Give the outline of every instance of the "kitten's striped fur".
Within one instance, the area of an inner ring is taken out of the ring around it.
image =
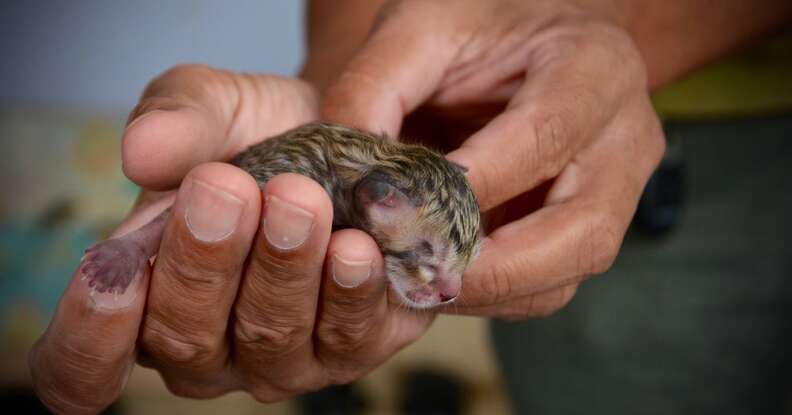
[[[450,162],[441,155],[422,146],[405,144],[360,130],[328,123],[311,123],[296,128],[252,146],[234,158],[232,163],[247,171],[261,184],[275,175],[288,172],[302,174],[320,183],[331,197],[334,207],[334,228],[354,227],[366,231],[374,237],[386,257],[386,264],[389,272],[404,265],[405,257],[420,247],[392,239],[368,226],[356,203],[354,192],[357,184],[365,177],[373,173],[386,177],[389,182],[407,195],[416,210],[415,225],[438,236],[450,248],[448,260],[452,262],[451,269],[461,274],[477,253],[480,216],[478,204],[461,167]],[[394,264],[400,257],[402,264]]]
[[[247,171],[262,185],[276,174],[297,173],[311,178],[322,185],[334,203],[334,228],[353,227],[368,232],[378,244],[383,254],[386,274],[393,288],[405,304],[412,307],[425,308],[449,302],[459,294],[463,273],[476,254],[480,219],[478,205],[460,167],[424,147],[404,144],[358,130],[326,123],[312,123],[294,129],[250,147],[233,159],[232,163]],[[142,275],[150,258],[157,254],[165,227],[171,212],[170,207],[141,228],[119,237],[100,242],[87,250],[80,271],[93,291],[118,294],[124,293],[137,276]]]

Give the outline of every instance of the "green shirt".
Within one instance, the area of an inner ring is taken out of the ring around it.
[[[660,89],[654,94],[653,99],[656,108],[661,117],[667,119],[693,119],[766,115],[792,112],[792,33],[788,33],[783,36],[765,42],[756,47],[709,66],[676,83]]]

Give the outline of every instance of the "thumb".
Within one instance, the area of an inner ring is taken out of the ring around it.
[[[146,89],[138,105],[132,112],[123,137],[122,157],[124,173],[133,181],[145,188],[161,190],[174,188],[192,168],[204,162],[227,160],[246,147],[260,140],[316,118],[316,98],[314,90],[306,83],[296,79],[265,75],[245,75],[198,65],[182,65],[173,68],[151,82]]]
[[[444,6],[429,2],[391,2],[380,14],[378,21],[369,37],[341,74],[336,82],[328,87],[321,106],[321,118],[376,132],[383,131],[392,136],[397,135],[404,117],[432,95],[439,85],[458,48],[454,41],[448,19],[442,16]]]

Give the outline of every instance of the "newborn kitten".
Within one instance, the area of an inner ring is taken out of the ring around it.
[[[386,274],[394,290],[405,305],[416,308],[427,308],[452,301],[460,292],[463,273],[477,253],[479,245],[480,212],[476,199],[464,175],[464,168],[447,160],[441,155],[421,146],[404,144],[360,130],[328,123],[309,123],[252,146],[235,157],[231,163],[250,173],[261,186],[276,174],[297,173],[317,181],[330,195],[334,208],[333,229],[356,228],[369,233],[377,243],[384,257]],[[142,228],[121,237],[102,242],[88,249],[80,271],[96,291],[122,293],[149,259],[156,254],[170,208]]]

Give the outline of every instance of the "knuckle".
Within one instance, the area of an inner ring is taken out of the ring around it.
[[[212,360],[216,348],[209,336],[186,336],[153,316],[149,315],[146,319],[146,323],[142,335],[141,343],[145,353],[155,360],[179,367],[203,367]]]
[[[530,295],[521,301],[517,302],[513,306],[503,309],[499,317],[506,320],[510,320],[514,321],[532,318],[546,318],[551,316],[562,309],[567,306],[575,294],[578,284],[570,284],[551,291]]]
[[[248,392],[258,402],[267,404],[276,403],[289,397],[284,392],[279,392],[269,389],[257,388]]]
[[[196,389],[193,385],[190,385],[183,382],[173,380],[161,374],[163,381],[168,392],[174,395],[179,397],[186,398],[198,399],[203,397]]]
[[[639,50],[632,37],[623,29],[610,25],[602,25],[606,38],[602,43],[608,49],[611,56],[617,55],[617,63],[623,72],[632,83],[645,89],[648,82],[648,74],[642,57]]]
[[[295,373],[289,376],[279,377],[276,382],[260,379],[248,379],[246,389],[257,401],[267,403],[272,403],[284,400],[300,394],[316,390],[327,384],[323,377],[318,377],[319,372],[310,371],[302,373]]]
[[[497,316],[500,319],[511,321],[518,321],[527,319],[535,316],[535,302],[538,294],[531,294],[524,298],[509,304],[503,306],[498,309]]]
[[[637,46],[631,36],[623,29],[612,24],[594,20],[591,24],[598,36],[590,37],[586,51],[591,57],[617,70],[625,84],[644,91],[648,84],[648,73],[643,59]]]
[[[296,373],[291,376],[287,376],[279,379],[275,386],[284,396],[289,397],[295,396],[301,394],[315,390],[320,389],[325,383],[316,377],[317,372],[309,371],[310,372]]]
[[[222,261],[226,256],[221,250],[227,247],[221,245],[209,247],[204,247],[194,244],[187,235],[186,230],[183,237],[170,238],[166,247],[166,251],[159,255],[155,264],[154,272],[161,275],[168,275],[170,280],[175,282],[183,287],[186,293],[216,293],[226,287],[231,279],[229,275],[238,275],[240,266],[233,260]]]
[[[213,385],[200,384],[194,381],[180,378],[173,378],[165,373],[161,373],[161,376],[168,391],[172,394],[180,397],[198,399],[206,399],[218,397],[228,392],[228,389],[219,386]]]
[[[478,287],[476,287],[481,296],[483,305],[491,305],[499,303],[512,295],[511,276],[518,271],[511,262],[504,262],[487,268],[478,280]]]
[[[569,157],[569,147],[568,143],[570,132],[568,126],[574,124],[564,122],[565,116],[561,110],[550,111],[542,109],[534,109],[529,118],[533,128],[532,145],[532,151],[527,152],[527,156],[531,157],[529,166],[534,166],[539,170],[541,180],[547,180],[553,178],[561,171]]]
[[[255,253],[251,256],[247,272],[251,285],[256,287],[256,295],[264,296],[266,292],[272,292],[276,291],[288,296],[299,297],[312,290],[316,282],[311,276],[319,272],[319,268],[314,268],[315,265],[309,265],[304,257],[306,253],[299,248],[288,252],[277,252],[269,248],[266,240],[261,240],[255,249]]]
[[[487,157],[479,158],[476,162],[479,166],[478,171],[469,173],[467,177],[481,206],[482,211],[489,208],[494,204],[493,201],[497,199],[497,190],[503,188],[504,179],[509,177],[508,173],[504,168],[503,164],[498,162],[495,158]]]
[[[371,369],[365,368],[343,368],[345,369],[332,371],[330,377],[331,378],[330,383],[334,385],[342,385],[349,384],[356,381],[364,376]]]
[[[606,212],[602,212],[598,214],[586,224],[581,235],[581,248],[577,250],[579,255],[578,262],[578,271],[584,275],[600,274],[606,272],[613,264],[620,249],[623,233],[620,228],[619,221],[611,214]]]
[[[596,71],[588,75],[608,76],[610,87],[616,89],[645,90],[648,82],[648,74],[642,55],[630,34],[624,29],[610,22],[587,15],[578,15],[574,16],[562,16],[548,22],[543,29],[547,41],[539,45],[536,52],[539,63],[572,57],[579,62],[587,62],[587,71]]]
[[[576,285],[562,287],[556,290],[542,295],[542,299],[541,306],[537,307],[535,314],[536,317],[541,318],[549,317],[566,307],[574,296],[576,291]]]
[[[534,307],[529,312],[530,318],[547,318],[553,315],[560,307],[557,308],[546,304],[542,304]],[[536,300],[534,303],[536,304]]]
[[[235,338],[239,343],[259,349],[271,358],[275,358],[288,354],[296,349],[306,341],[308,330],[305,326],[295,324],[291,321],[280,321],[269,318],[267,322],[255,323],[246,318],[238,315],[234,329]]]
[[[648,149],[647,153],[650,158],[650,163],[652,171],[660,164],[667,150],[667,141],[660,120],[650,105],[650,115],[651,113],[650,125],[648,129],[650,142],[648,145]]]
[[[267,403],[267,404],[280,402],[291,397],[292,395],[284,391],[279,390],[268,386],[257,386],[249,389],[248,391],[253,398],[257,401],[261,403]]]
[[[567,306],[575,296],[579,285],[578,283],[571,284],[561,287],[558,299],[557,306],[557,311]]]
[[[636,198],[640,196],[652,174],[661,163],[667,148],[667,143],[661,122],[651,103],[649,96],[641,96],[635,109],[638,113],[636,123],[639,127],[627,133],[624,157],[629,158],[633,174],[626,176],[632,186],[631,190]]]
[[[541,307],[531,310],[530,315],[531,318],[547,318],[551,316],[561,308],[559,306],[558,308],[545,306]]]
[[[317,334],[320,341],[324,346],[336,353],[344,354],[354,352],[358,350],[365,345],[372,336],[372,326],[368,318],[352,319],[340,319],[336,318],[335,321],[325,321],[318,326],[317,330]]]

